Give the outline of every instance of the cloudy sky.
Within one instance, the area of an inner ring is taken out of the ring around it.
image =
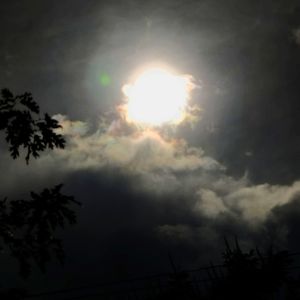
[[[0,174],[1,194],[14,198],[64,181],[66,191],[84,204],[78,211],[78,225],[63,232],[67,257],[66,266],[62,269],[53,265],[43,277],[37,271],[27,283],[37,290],[54,287],[68,287],[97,281],[101,278],[115,278],[130,275],[140,275],[169,270],[168,251],[173,254],[176,262],[184,267],[200,266],[208,260],[220,258],[224,238],[237,236],[244,247],[273,244],[279,247],[299,251],[300,183],[299,99],[300,93],[300,1],[180,0],[142,1],[134,0],[115,1],[77,0],[49,1],[27,0],[1,1],[0,83],[16,93],[31,92],[43,110],[48,112],[61,122],[67,141],[67,149],[46,153],[28,166],[22,158],[15,161],[10,159],[5,143],[1,140]],[[185,75],[194,84],[190,96],[190,107],[196,108],[196,117],[175,126],[160,126],[150,129],[129,124],[119,110],[126,102],[122,87],[130,82],[132,74],[147,65],[158,61]],[[18,273],[12,261],[5,269],[7,283],[12,282]]]

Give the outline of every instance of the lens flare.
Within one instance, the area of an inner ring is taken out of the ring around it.
[[[168,71],[161,68],[151,68],[139,74],[132,83],[124,85],[122,90],[126,97],[126,103],[123,107],[125,114],[126,121],[148,126],[159,126],[167,124],[178,124],[184,120],[188,105],[188,101],[190,97],[190,93],[193,87],[192,83],[191,76],[180,75],[176,75]]]
[[[100,76],[100,84],[105,87],[109,85],[110,85],[111,81],[111,77],[106,73],[102,73]]]

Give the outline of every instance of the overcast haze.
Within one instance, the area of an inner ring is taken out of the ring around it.
[[[69,286],[96,281],[100,278],[113,278],[131,275],[137,276],[169,269],[167,254],[170,250],[179,264],[188,267],[203,265],[207,260],[220,258],[224,236],[230,237],[237,236],[245,247],[274,243],[279,247],[299,251],[300,183],[299,99],[300,93],[300,1],[141,1],[100,1],[90,0],[30,1],[2,1],[0,6],[2,31],[0,47],[1,87],[6,87],[17,93],[30,91],[43,110],[48,112],[61,122],[67,141],[67,149],[46,153],[28,166],[22,158],[15,160],[10,159],[5,142],[1,140],[0,174],[1,194],[14,198],[64,181],[66,191],[84,204],[78,211],[78,224],[63,233],[67,259],[64,269],[52,263],[47,274],[41,276],[37,270],[26,284],[37,290]],[[155,134],[145,131],[138,134],[120,117],[116,108],[124,102],[122,88],[135,70],[154,61],[159,61],[171,66],[181,74],[191,74],[197,87],[192,92],[192,103],[200,108],[198,121]],[[10,285],[17,276],[17,269],[12,261],[5,264],[5,284]],[[105,84],[100,84],[103,74],[111,79]]]

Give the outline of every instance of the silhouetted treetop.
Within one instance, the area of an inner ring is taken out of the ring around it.
[[[68,207],[73,203],[79,204],[72,196],[68,196],[61,193],[62,185],[58,185],[51,189],[45,189],[40,193],[31,192],[31,199],[27,200],[17,200],[7,201],[7,199],[0,201],[0,237],[3,244],[0,244],[0,250],[4,248],[4,245],[9,247],[11,254],[19,261],[20,272],[21,276],[26,277],[29,275],[31,267],[31,261],[35,261],[42,271],[45,271],[45,265],[54,255],[62,264],[64,260],[64,253],[61,240],[54,236],[58,228],[64,228],[66,223],[72,224],[76,223],[76,216],[73,210]]]
[[[9,145],[9,150],[11,155],[15,160],[20,154],[20,147],[23,147],[27,151],[25,159],[28,165],[31,155],[35,158],[39,157],[40,152],[48,148],[52,149],[57,148],[64,148],[65,144],[65,141],[62,135],[56,133],[55,130],[61,127],[56,119],[51,118],[48,114],[44,114],[43,119],[40,115],[40,110],[38,104],[33,99],[31,93],[25,93],[21,95],[14,96],[10,90],[6,89],[2,89],[0,103],[0,130],[5,130],[5,138]]]
[[[234,247],[231,247],[226,238],[225,243],[226,248],[223,254],[225,276],[215,276],[214,280],[215,284],[212,291],[213,297],[212,299],[231,299],[229,300],[240,299],[249,300],[255,299],[259,300],[274,299],[282,287],[290,281],[288,268],[292,262],[291,256],[288,251],[275,251],[271,246],[266,253],[262,254],[258,249],[258,248],[247,251],[243,251],[240,246],[236,238]]]

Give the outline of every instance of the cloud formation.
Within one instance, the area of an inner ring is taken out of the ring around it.
[[[253,184],[246,175],[239,178],[231,177],[223,165],[208,155],[200,147],[192,147],[182,138],[174,138],[167,131],[143,130],[128,125],[121,118],[109,122],[104,120],[95,128],[87,122],[70,120],[67,116],[57,115],[55,117],[63,127],[61,131],[67,139],[67,147],[63,150],[56,150],[45,155],[24,170],[21,163],[14,164],[11,174],[6,181],[8,190],[17,184],[27,186],[34,180],[36,186],[31,185],[33,190],[58,179],[70,186],[70,191],[87,206],[86,214],[90,223],[93,214],[97,213],[96,219],[98,223],[97,234],[107,239],[111,233],[114,245],[123,234],[130,236],[129,241],[136,235],[145,237],[145,242],[149,238],[155,249],[160,243],[172,248],[182,247],[188,251],[192,249],[207,259],[219,253],[223,246],[223,236],[238,236],[242,245],[252,246],[263,237],[266,243],[276,241],[282,245],[287,245],[290,233],[295,225],[289,222],[291,212],[298,211],[299,201],[294,200],[300,195],[300,180],[289,185]],[[18,183],[19,179],[26,174],[26,180]],[[20,177],[14,175],[20,169]],[[110,238],[106,243],[111,244]]]
[[[66,150],[56,152],[56,159],[60,159],[68,170],[89,170],[100,171],[104,169],[111,168],[128,177],[132,182],[131,189],[153,196],[153,199],[160,199],[158,205],[165,201],[173,201],[172,205],[178,209],[184,211],[194,220],[208,220],[205,226],[192,226],[186,218],[185,223],[171,224],[156,224],[157,232],[160,236],[164,235],[172,238],[176,237],[180,240],[194,239],[195,236],[204,236],[203,230],[214,232],[210,237],[216,236],[218,230],[216,226],[221,220],[228,219],[239,224],[252,233],[263,229],[267,221],[282,207],[291,203],[300,192],[300,180],[290,185],[252,184],[246,175],[240,178],[234,178],[228,175],[224,166],[204,153],[200,148],[190,147],[184,139],[175,139],[158,131],[150,130],[125,130],[121,120],[115,120],[109,125],[99,126],[98,130],[90,133],[86,122],[72,121],[65,116],[57,115],[63,127],[62,133],[68,137],[69,145]]]
[[[70,146],[66,149],[58,152],[67,162],[69,168],[79,169],[86,168],[96,169],[109,166],[114,167],[121,168],[129,172],[139,173],[143,173],[159,171],[174,172],[193,171],[200,168],[210,170],[222,167],[213,159],[204,155],[201,149],[189,147],[183,139],[175,139],[167,137],[163,137],[159,132],[151,129],[145,130],[137,130],[131,133],[125,134],[118,132],[118,127],[122,126],[120,120],[115,121],[106,128],[100,128],[91,134],[87,134],[88,125],[84,122],[78,121],[72,122],[64,116],[58,115],[56,116],[63,128],[61,132],[68,137]]]

